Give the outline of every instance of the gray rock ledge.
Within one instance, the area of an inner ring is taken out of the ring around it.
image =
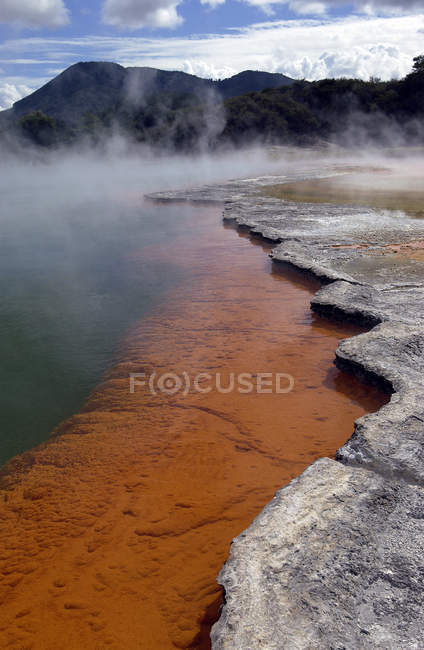
[[[323,175],[323,171],[310,169],[306,174],[300,170],[281,178],[255,178],[186,192],[155,195],[155,199],[224,202],[224,220],[276,244],[271,256],[276,264],[290,265],[319,278],[324,285],[312,299],[311,308],[322,316],[356,322],[372,328],[366,333],[341,342],[336,352],[336,366],[380,386],[392,395],[389,405],[356,421],[352,438],[338,451],[336,460],[322,459],[313,464],[298,478],[279,491],[248,529],[233,541],[229,558],[217,579],[225,591],[225,604],[211,634],[213,650],[383,649],[400,650],[423,648],[424,611],[422,582],[424,574],[424,263],[392,254],[386,245],[424,240],[424,221],[385,211],[358,207],[285,202],[268,197],[261,191],[264,185]]]
[[[226,601],[220,619],[211,632],[215,650],[253,649],[292,650],[307,648],[382,648],[422,648],[422,577],[424,488],[399,481],[388,481],[376,473],[360,468],[351,468],[323,458],[310,466],[301,476],[279,491],[247,530],[234,540],[230,558],[219,576],[219,582],[225,587]]]

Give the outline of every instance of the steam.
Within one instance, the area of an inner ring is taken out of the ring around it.
[[[142,200],[146,193],[174,188],[178,189],[228,180],[235,177],[280,172],[282,166],[264,151],[230,152],[220,155],[199,154],[195,156],[159,155],[145,147],[136,147],[116,133],[101,149],[87,146],[72,150],[21,149],[20,154],[3,157],[0,172],[0,305],[1,407],[3,431],[0,462],[42,441],[59,422],[77,411],[112,362],[120,341],[131,324],[137,321],[171,289],[184,281],[184,270],[178,262],[178,247],[173,245],[179,237],[196,245],[196,230],[204,227],[204,209],[187,206],[156,206]],[[216,209],[216,225],[220,228],[220,209]]]
[[[387,148],[382,148],[367,137],[367,129],[361,130],[359,114],[345,135],[349,148],[329,143],[314,147],[275,146],[271,147],[256,146],[240,149],[233,148],[212,152],[205,147],[204,151],[191,155],[160,153],[149,147],[135,144],[117,131],[105,140],[101,148],[93,147],[87,142],[73,149],[44,150],[37,147],[23,147],[21,142],[0,158],[0,194],[2,198],[0,218],[14,207],[4,197],[19,196],[24,192],[33,192],[35,204],[47,203],[57,211],[63,203],[83,205],[85,201],[115,197],[123,197],[128,193],[141,199],[146,194],[158,191],[175,190],[223,182],[233,179],[254,177],[264,175],[283,177],[296,171],[309,168],[325,170],[335,165],[376,165],[397,170],[415,167],[424,156],[424,148],[409,146],[410,142],[394,129],[391,123],[387,124]],[[214,113],[216,121],[220,124],[220,116]],[[419,123],[414,128],[422,128]]]
[[[173,92],[178,93],[178,77],[171,84],[171,92],[162,92],[157,96],[157,90],[161,85],[160,75],[169,75],[166,72],[148,68],[128,68],[123,91],[123,108],[133,114],[139,112],[142,120],[144,110],[149,111],[154,105],[154,119],[157,143],[162,150],[170,151],[180,148],[185,143],[194,150],[203,152],[214,148],[226,124],[225,112],[222,98],[218,91],[210,85],[209,81],[205,80],[203,85],[196,85],[192,91],[187,110],[175,110]],[[115,132],[120,132],[120,127],[115,123]]]
[[[125,100],[129,107],[135,109],[140,109],[145,107],[148,103],[148,99],[151,95],[158,74],[158,70],[153,68],[127,68],[128,73],[124,85],[124,94]]]
[[[381,151],[361,149],[354,154],[342,148],[295,149],[290,147],[256,148],[190,155],[161,155],[146,147],[136,146],[116,132],[98,149],[87,144],[72,150],[20,149],[19,153],[3,156],[0,165],[0,287],[2,295],[0,307],[2,373],[0,377],[4,389],[0,398],[4,420],[3,460],[43,440],[58,422],[76,412],[112,362],[113,356],[128,327],[173,286],[184,281],[175,240],[180,238],[196,247],[196,229],[207,223],[203,207],[155,206],[143,200],[146,193],[221,183],[235,178],[270,177],[302,177],[339,174],[342,164],[370,164],[402,170],[401,188],[419,184],[424,157],[421,152],[413,161],[408,151],[404,160],[388,160]],[[373,188],[377,179],[383,189],[386,182],[393,188],[393,177],[369,174],[369,183]],[[217,207],[216,218],[219,227],[220,211]],[[198,273],[198,268],[186,272]],[[231,256],[231,237],[228,252]]]
[[[225,153],[205,153],[194,155],[160,154],[147,147],[136,147],[119,133],[115,133],[107,141],[101,150],[84,145],[74,150],[45,151],[35,148],[27,148],[25,155],[10,155],[1,159],[0,192],[3,197],[12,193],[21,194],[23,190],[33,192],[35,201],[47,201],[53,205],[69,201],[82,203],[90,198],[101,198],[118,195],[123,196],[128,192],[141,198],[145,193],[171,189],[180,189],[265,173],[280,173],[283,161],[276,161],[268,150],[254,148],[242,151],[231,150]],[[3,202],[3,211],[8,209]],[[42,193],[48,188],[48,195]]]

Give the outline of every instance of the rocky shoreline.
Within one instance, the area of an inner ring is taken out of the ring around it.
[[[326,204],[294,203],[271,198],[262,193],[263,186],[305,178],[305,171],[281,178],[266,177],[228,183],[186,192],[153,194],[154,200],[175,201],[225,202],[224,220],[276,244],[271,254],[275,264],[289,265],[321,279],[323,286],[310,303],[313,310],[320,315],[359,323],[371,328],[369,332],[341,342],[336,352],[336,366],[376,384],[392,395],[389,405],[356,421],[353,437],[338,451],[336,460],[322,459],[310,466],[301,476],[279,491],[246,531],[233,541],[229,558],[217,579],[225,591],[225,605],[211,635],[214,650],[232,650],[328,648],[420,648],[424,621],[421,580],[424,570],[424,408],[421,397],[424,383],[424,263],[393,251],[391,245],[407,245],[424,239],[424,222],[399,214],[361,207]],[[308,177],[326,176],[322,169],[308,170]]]

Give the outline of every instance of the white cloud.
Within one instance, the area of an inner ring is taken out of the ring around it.
[[[104,23],[110,25],[123,29],[137,30],[144,27],[163,28],[174,28],[183,23],[182,17],[178,14],[177,9],[183,0],[106,0],[104,4],[102,17]]]
[[[325,51],[318,58],[314,59],[309,56],[298,57],[274,67],[274,71],[282,71],[290,76],[312,80],[328,77],[344,77],[368,79],[372,76],[388,79],[402,77],[411,69],[411,58],[401,53],[398,48],[385,44],[377,45],[367,45],[354,46],[348,51],[343,52]],[[279,55],[284,59],[285,52],[276,50],[273,54],[274,63]]]
[[[212,7],[212,8],[216,8],[218,5],[225,4],[226,0],[200,0],[200,3],[203,5],[208,5]]]
[[[288,0],[238,0],[253,6],[257,6],[264,11],[264,13],[271,16],[274,12],[272,6],[274,4],[288,4]]]
[[[354,7],[357,12],[370,15],[386,14],[393,15],[398,15],[414,11],[420,11],[423,7],[423,0],[390,0],[237,0],[262,9],[266,15],[274,15],[274,5],[287,5],[293,12],[303,15],[318,15],[323,14],[332,9],[337,9],[343,7]],[[213,7],[226,2],[226,0],[200,0],[202,4],[208,4]]]
[[[51,27],[58,27],[63,26],[69,23],[69,13],[62,0],[0,0],[0,23],[10,23],[18,26],[34,28]]]
[[[276,23],[271,21],[243,31],[246,37],[254,39],[257,52],[262,45],[267,55],[261,57],[261,67],[268,70],[282,72],[296,78],[304,78],[314,80],[326,77],[338,77],[342,76],[366,79],[373,75],[383,79],[400,78],[410,71],[413,57],[422,50],[422,39],[417,29],[422,25],[424,16],[390,18],[377,18],[353,17],[330,21],[304,20]]]
[[[12,83],[4,82],[0,81],[0,110],[4,110],[11,107],[13,104],[15,102],[32,92],[32,89],[28,86],[20,84],[17,85]]]
[[[420,53],[423,47],[422,36],[418,29],[423,27],[424,16],[385,18],[356,17],[334,20],[307,20],[275,21],[254,25],[222,35],[211,36],[207,38],[135,39],[110,42],[104,47],[100,45],[99,58],[106,55],[125,65],[145,65],[168,69],[182,69],[200,73],[199,62],[207,72],[207,76],[221,77],[221,71],[230,68],[234,73],[247,69],[256,69],[281,72],[296,78],[318,79],[328,76],[356,76],[366,79],[373,75],[386,79],[403,76],[410,71],[413,57]]]
[[[204,78],[221,79],[227,78],[234,75],[239,71],[229,66],[218,67],[212,61],[196,60],[187,60],[182,62],[180,69],[186,73]]]
[[[302,19],[286,21],[271,21],[213,36],[185,38],[180,37],[164,38],[93,36],[66,39],[40,38],[15,39],[0,44],[0,58],[2,67],[8,59],[37,57],[45,60],[45,67],[38,68],[41,79],[32,79],[31,83],[40,87],[52,69],[59,71],[60,66],[51,62],[61,61],[62,69],[79,60],[104,60],[115,61],[125,66],[148,66],[171,70],[181,70],[201,76],[219,78],[231,75],[246,69],[277,71],[296,78],[316,79],[337,76],[351,76],[366,79],[373,75],[385,79],[404,76],[411,70],[413,57],[423,52],[423,39],[424,15],[376,18],[362,16],[334,20]],[[15,79],[12,83],[30,83],[28,79]]]
[[[35,65],[44,64],[45,60],[41,59],[19,58],[9,58],[5,59],[0,59],[0,63],[6,63],[9,65]],[[50,61],[51,64],[55,61]],[[59,61],[55,62],[59,63]]]
[[[326,5],[322,2],[315,1],[311,0],[293,0],[290,4],[290,9],[297,13],[301,15],[314,15],[312,16],[322,15],[326,13]]]
[[[423,6],[422,0],[350,0],[324,0],[324,1],[328,8],[338,7],[352,5],[359,11],[370,14],[389,13],[398,14],[422,10]]]

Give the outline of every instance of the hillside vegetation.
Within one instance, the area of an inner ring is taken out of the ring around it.
[[[226,125],[221,136],[238,144],[257,138],[272,142],[300,142],[316,139],[332,140],[344,145],[359,145],[371,142],[385,145],[409,143],[420,144],[424,142],[424,57],[416,57],[411,73],[403,80],[384,82],[374,79],[367,82],[355,79],[327,79],[310,83],[298,80],[289,87],[265,90],[226,101]]]
[[[248,71],[222,81],[207,80],[180,72],[170,72],[144,68],[127,68],[111,63],[81,63],[73,66],[31,95],[16,103],[12,109],[0,115],[0,123],[4,139],[17,138],[44,147],[74,144],[84,140],[92,144],[99,144],[112,134],[118,132],[133,141],[164,149],[188,150],[213,148],[230,144],[241,146],[254,142],[274,144],[281,143],[305,144],[331,140],[345,145],[422,143],[424,108],[424,56],[414,58],[412,72],[402,80],[385,82],[375,79],[366,82],[355,79],[327,79],[315,82],[295,81],[282,75]]]

